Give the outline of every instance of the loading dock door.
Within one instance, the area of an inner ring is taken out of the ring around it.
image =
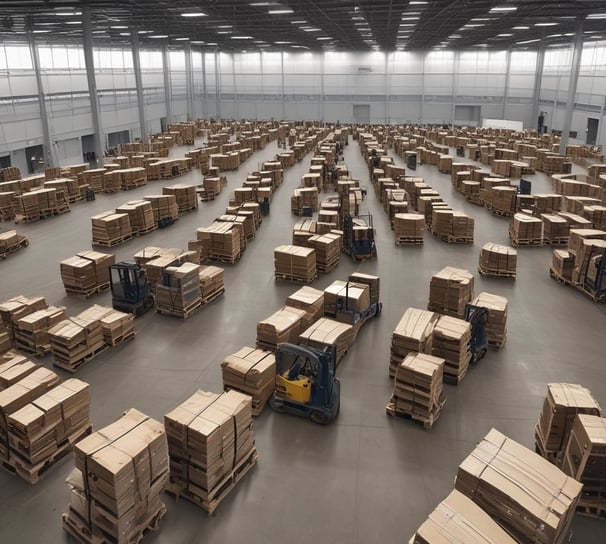
[[[370,124],[370,104],[353,104],[353,115],[354,123],[359,124]]]

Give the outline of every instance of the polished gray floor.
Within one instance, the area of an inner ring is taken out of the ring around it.
[[[367,323],[337,372],[342,382],[341,412],[336,423],[323,427],[298,418],[266,411],[255,422],[259,462],[211,517],[187,502],[166,497],[168,512],[158,532],[149,534],[144,542],[157,543],[309,543],[370,544],[403,543],[453,487],[457,466],[492,426],[529,447],[533,447],[533,431],[549,381],[581,383],[606,407],[605,307],[549,279],[550,248],[519,248],[517,281],[481,278],[476,272],[480,247],[487,241],[508,244],[507,220],[466,202],[451,189],[450,179],[431,166],[421,166],[413,175],[423,176],[452,206],[475,217],[475,244],[467,246],[442,243],[427,233],[423,247],[395,247],[386,216],[372,190],[357,143],[350,140],[344,159],[355,177],[370,189],[364,206],[374,215],[379,259],[357,264],[345,257],[334,271],[321,277],[313,284],[320,289],[356,270],[380,275],[383,306],[382,316]],[[92,384],[92,421],[97,429],[116,419],[127,408],[134,407],[158,419],[199,388],[221,392],[221,358],[245,345],[254,345],[257,321],[273,313],[298,286],[273,279],[273,248],[291,241],[290,196],[310,164],[311,155],[286,172],[285,182],[275,195],[270,214],[238,263],[225,269],[226,294],[185,321],[150,313],[136,321],[136,340],[109,351],[82,367],[76,376]],[[390,334],[405,310],[410,306],[426,308],[430,276],[449,264],[475,272],[477,293],[483,290],[505,295],[510,301],[508,342],[500,351],[491,350],[458,387],[444,386],[448,401],[440,418],[430,432],[407,420],[389,418],[384,411],[393,387],[388,377]],[[142,195],[157,193],[172,182],[156,181],[133,191],[99,196],[95,202],[74,204],[71,213],[17,228],[31,239],[30,247],[0,263],[0,301],[18,294],[44,295],[49,303],[66,306],[71,316],[93,303],[111,304],[108,293],[87,301],[65,296],[59,273],[59,261],[90,247],[90,216]],[[71,541],[62,530],[60,518],[69,497],[64,480],[74,464],[71,456],[60,461],[40,484],[34,487],[0,469],[0,543],[53,543]],[[230,190],[241,185],[247,174],[276,153],[275,141],[228,176],[229,184],[216,201],[201,204],[199,210],[183,215],[175,225],[132,240],[115,248],[118,260],[131,260],[134,253],[147,245],[185,247],[198,227],[210,224],[226,207]],[[606,542],[606,522],[577,517],[573,525],[573,542],[587,544]],[[549,179],[540,174],[532,176],[533,192],[550,192]],[[199,173],[173,181],[201,183]],[[40,362],[51,367],[49,356]]]

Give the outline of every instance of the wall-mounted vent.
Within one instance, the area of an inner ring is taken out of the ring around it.
[[[369,65],[358,65],[357,68],[357,72],[360,73],[368,73],[372,72],[372,67]]]

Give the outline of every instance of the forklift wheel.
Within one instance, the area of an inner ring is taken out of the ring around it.
[[[273,395],[272,395],[269,400],[270,407],[275,411],[279,413],[284,413],[285,409],[283,404],[279,402],[278,403]]]
[[[326,425],[329,421],[328,417],[323,413],[318,411],[312,411],[310,414],[310,419],[315,423],[323,425]]]
[[[28,247],[29,245],[29,240],[25,240],[23,243],[23,247]]]
[[[143,308],[144,312],[146,312],[152,309],[154,305],[154,300],[152,296],[148,296],[144,301]]]
[[[379,317],[382,311],[382,304],[380,301],[377,306],[377,311],[376,309],[375,317]]]

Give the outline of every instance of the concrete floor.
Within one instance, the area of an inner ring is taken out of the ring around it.
[[[436,167],[422,166],[413,174],[424,177],[452,206],[476,218],[474,245],[447,245],[427,233],[423,247],[396,247],[387,217],[374,194],[357,143],[350,140],[344,158],[354,176],[370,189],[364,206],[374,215],[379,260],[355,264],[345,256],[333,272],[323,275],[312,285],[320,289],[356,270],[380,275],[383,312],[380,318],[367,323],[337,372],[342,383],[341,412],[335,423],[325,427],[267,409],[255,422],[259,462],[211,517],[188,502],[166,497],[168,513],[159,530],[144,539],[150,543],[278,543],[288,539],[290,544],[317,542],[372,544],[405,542],[431,511],[451,491],[457,467],[492,426],[532,449],[533,433],[549,381],[583,383],[606,407],[606,337],[599,333],[604,330],[606,306],[595,304],[576,290],[556,284],[547,274],[552,252],[549,248],[519,248],[517,281],[481,278],[476,272],[480,247],[487,241],[508,244],[507,220],[470,204],[452,190],[449,177],[438,173]],[[185,321],[150,313],[136,321],[136,340],[108,351],[81,368],[75,376],[91,383],[93,424],[97,429],[116,419],[127,408],[134,407],[158,419],[198,389],[222,391],[220,360],[244,345],[254,345],[257,322],[277,310],[297,285],[273,279],[273,247],[291,242],[290,195],[309,168],[309,156],[285,173],[285,184],[276,192],[271,212],[238,264],[225,268],[226,294]],[[431,431],[404,419],[386,417],[384,409],[393,388],[388,376],[390,336],[406,307],[426,308],[430,277],[447,264],[474,271],[477,293],[483,290],[504,295],[510,300],[508,344],[473,367],[459,387],[445,386],[446,407]],[[86,301],[64,295],[58,262],[90,246],[90,216],[146,194],[154,194],[173,182],[157,181],[130,192],[99,196],[95,202],[75,204],[69,214],[17,227],[30,238],[30,247],[0,263],[0,301],[18,294],[46,296],[47,303],[66,306],[71,316],[94,303],[111,305],[109,293]],[[62,530],[60,518],[69,498],[64,481],[74,464],[71,455],[61,460],[36,487],[0,470],[0,542],[55,543],[71,541]],[[247,173],[276,154],[275,141],[227,176],[230,182],[218,199],[182,216],[174,226],[132,240],[114,249],[118,260],[131,260],[134,253],[147,245],[185,247],[199,226],[206,226],[226,208],[229,192],[241,185]],[[572,527],[574,543],[592,544],[606,541],[606,523],[577,516]],[[549,180],[542,173],[532,177],[533,192],[551,192]],[[200,183],[200,174],[192,173],[175,181]],[[51,368],[50,356],[40,361]]]

